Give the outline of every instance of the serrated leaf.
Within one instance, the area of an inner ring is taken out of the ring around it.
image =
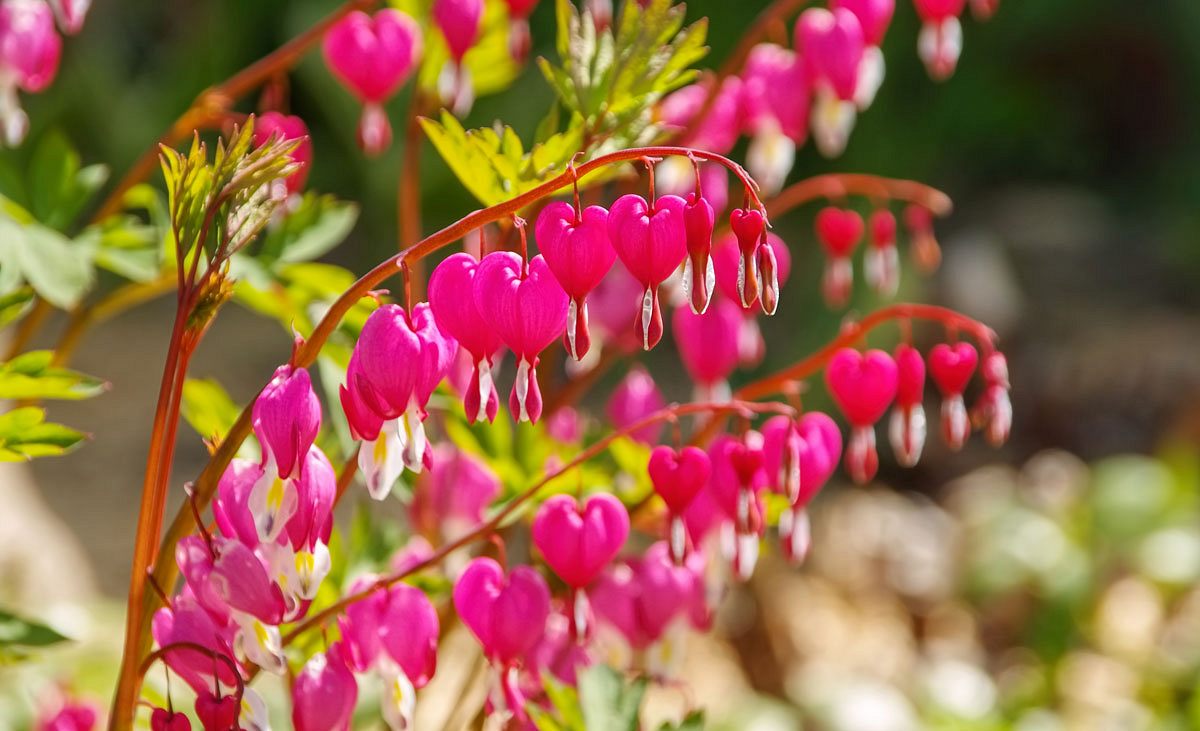
[[[638,731],[638,719],[641,702],[646,689],[646,681],[640,678],[630,683],[626,683],[624,677],[615,670],[605,665],[594,665],[579,676],[579,696],[585,728],[589,731]]]
[[[5,609],[0,608],[0,649],[7,650],[16,647],[31,648],[46,647],[66,641],[68,637],[45,625],[19,616]]]
[[[212,379],[187,379],[184,384],[181,411],[185,419],[202,438],[220,440],[224,438],[240,415],[241,410],[220,383]]]
[[[39,399],[80,400],[97,396],[105,390],[106,384],[99,379],[71,370],[52,366],[53,351],[39,350],[22,354],[6,363],[0,364],[0,399],[22,400],[27,399]]]
[[[34,407],[25,407],[16,409],[0,415],[0,461],[24,461],[37,457],[61,455],[81,442],[86,437],[82,433],[60,424],[46,422],[44,409]]]

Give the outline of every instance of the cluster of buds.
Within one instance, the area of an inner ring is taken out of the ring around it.
[[[28,133],[29,120],[20,103],[18,92],[38,93],[46,89],[57,75],[62,49],[62,40],[59,32],[74,34],[81,31],[91,0],[3,0],[0,4],[0,138],[6,146],[18,146]]]
[[[863,276],[871,290],[884,297],[894,297],[899,287],[901,269],[897,240],[897,218],[891,211],[882,207],[875,210],[867,222],[853,209],[828,205],[820,211],[815,220],[816,237],[825,254],[826,262],[822,282],[822,296],[832,309],[847,306],[853,290],[854,276],[853,257],[863,239],[867,237],[867,245],[863,260]],[[940,250],[933,232],[933,216],[929,209],[917,204],[911,204],[904,210],[904,219],[908,230],[912,258],[922,271],[931,271],[940,263]]]
[[[165,652],[164,661],[197,692],[196,713],[205,729],[266,728],[265,706],[253,690],[244,687],[241,665],[247,661],[276,674],[286,673],[279,626],[303,617],[332,565],[328,547],[337,485],[333,467],[314,441],[321,422],[321,410],[307,371],[287,365],[281,367],[256,401],[253,411],[253,428],[263,451],[261,461],[233,460],[219,482],[213,510],[219,534],[211,535],[203,529],[179,542],[175,557],[185,581],[185,589],[153,617],[153,635]],[[159,709],[155,728],[178,729],[182,715]]]

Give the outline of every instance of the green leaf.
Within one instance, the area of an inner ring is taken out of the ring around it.
[[[18,616],[7,610],[0,608],[0,649],[8,650],[14,647],[34,648],[41,647],[46,647],[63,642],[69,639],[55,630],[47,626]]]
[[[0,219],[0,238],[8,238],[14,247],[15,258],[25,279],[44,300],[62,309],[69,309],[79,302],[93,284],[95,274],[88,246],[75,244],[59,233],[37,224],[21,226],[11,220]]]
[[[220,384],[212,379],[187,379],[184,384],[181,411],[184,417],[197,433],[204,439],[222,440],[239,417],[241,410]]]
[[[322,196],[311,192],[305,194],[297,208],[265,233],[258,257],[269,265],[275,262],[301,262],[317,259],[344,241],[357,222],[359,210],[356,204],[339,201],[331,196]]]
[[[658,731],[701,731],[705,728],[706,722],[704,711],[693,711],[678,723],[673,724],[666,722],[659,726]]]
[[[0,296],[0,329],[23,317],[32,306],[34,295],[32,288],[26,287],[21,287],[11,292]],[[0,268],[5,260],[0,255]]]
[[[86,438],[84,434],[63,425],[45,422],[45,413],[43,409],[35,407],[26,407],[16,409],[0,415],[0,461],[24,461],[37,457],[62,455]]]
[[[50,225],[80,167],[79,155],[61,132],[51,131],[41,137],[33,152],[28,173],[28,192],[31,212],[38,220]]]
[[[107,386],[103,381],[72,370],[52,366],[53,351],[40,350],[25,353],[6,363],[0,364],[0,399],[46,399],[79,400],[93,397],[103,392]]]
[[[583,714],[578,693],[574,688],[559,681],[549,673],[543,676],[543,685],[547,696],[558,717],[562,722],[561,728],[568,729],[572,731],[586,731]]]
[[[646,689],[646,681],[640,678],[631,683],[626,683],[624,677],[615,670],[605,665],[596,665],[581,673],[579,680],[579,693],[585,728],[589,731],[638,731],[638,720],[640,705]]]

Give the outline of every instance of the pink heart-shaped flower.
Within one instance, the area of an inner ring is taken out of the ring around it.
[[[713,261],[717,285],[725,296],[736,303],[739,299],[737,282],[740,254],[736,237],[731,233],[727,233],[716,245],[713,252]],[[773,233],[767,232],[767,245],[774,254],[775,268],[775,277],[780,287],[789,279],[792,262],[790,250],[780,237]],[[758,307],[759,303],[757,297],[743,310],[748,313]]]
[[[433,17],[444,37],[452,57],[460,63],[468,50],[474,45],[479,36],[484,10],[484,0],[436,0],[432,9]]]
[[[323,47],[325,58],[333,73],[363,102],[381,103],[394,94],[414,70],[422,48],[422,35],[419,25],[410,16],[391,8],[382,10],[372,16],[360,11],[352,12],[332,27],[326,34]]]
[[[476,306],[476,301],[472,294],[479,263],[471,254],[460,252],[447,257],[432,272],[428,285],[429,304],[440,328],[455,339],[465,349],[470,352],[476,362],[491,358],[501,346],[500,337],[484,318]]]
[[[610,242],[629,272],[647,288],[653,288],[671,276],[687,254],[687,239],[683,212],[687,202],[677,196],[667,195],[657,198],[652,207],[642,196],[630,194],[618,198],[611,207],[608,222]]]
[[[421,354],[417,369],[414,394],[418,404],[423,409],[440,382],[448,373],[454,361],[458,347],[457,341],[442,330],[435,317],[430,305],[426,303],[418,303],[413,308],[411,319],[413,330],[421,344]]]
[[[629,531],[629,515],[623,504],[610,494],[600,493],[590,497],[581,508],[573,496],[557,495],[544,502],[533,521],[532,530],[533,540],[552,569],[569,585],[580,589],[591,583],[616,556],[623,546]]]
[[[664,501],[672,514],[681,514],[709,480],[711,473],[711,462],[707,453],[696,447],[688,446],[679,451],[667,446],[657,446],[651,453],[647,469],[655,491]]]
[[[533,569],[527,566],[518,566],[507,576],[495,560],[484,557],[472,560],[459,577],[453,591],[453,601],[459,616],[480,642],[489,658],[503,666],[519,660],[542,637],[550,610],[550,592],[545,580]]]
[[[862,26],[855,14],[844,7],[831,10],[812,8],[801,14],[795,29],[795,46],[805,60],[812,83],[828,86],[841,100],[850,101],[854,99],[858,83],[859,67],[863,57],[866,44]]]
[[[896,401],[901,406],[910,406],[922,403],[926,376],[926,366],[919,351],[907,344],[901,344],[895,349],[894,358],[897,366],[898,376],[898,385]]]
[[[600,206],[589,206],[578,216],[573,206],[563,201],[555,201],[546,206],[539,216],[535,229],[537,245],[548,266],[563,289],[572,299],[581,302],[600,282],[611,268],[617,256],[608,239],[608,211]]]
[[[849,257],[859,243],[863,235],[865,226],[861,215],[852,210],[829,206],[820,211],[815,219],[816,235],[831,259]]]
[[[358,370],[356,382],[349,386],[358,391],[358,396],[367,407],[385,420],[398,418],[407,408],[417,384],[418,369],[413,367],[421,358],[421,341],[415,333],[404,309],[398,305],[384,305],[371,314],[364,325],[354,349]]]
[[[724,298],[719,298],[712,301],[704,314],[697,315],[687,306],[677,307],[673,315],[672,325],[681,360],[689,374],[696,383],[708,387],[721,383],[735,370],[739,360],[739,336],[742,326],[743,316],[739,306],[732,301]]]
[[[171,712],[164,708],[156,708],[152,711],[151,718],[151,731],[191,731],[191,724],[186,714],[181,712]]]
[[[855,427],[867,427],[879,420],[895,398],[898,386],[898,376],[896,363],[888,353],[880,350],[871,350],[864,354],[852,348],[843,348],[832,357],[826,370],[826,383],[832,395],[845,416]]]
[[[289,157],[301,167],[286,179],[286,186],[288,193],[295,193],[302,190],[307,179],[313,156],[313,149],[307,126],[300,117],[286,115],[273,111],[259,114],[254,125],[254,144],[259,147],[274,137],[281,141],[300,140],[295,148],[289,153]]]
[[[747,445],[742,439],[729,435],[723,435],[716,438],[709,447],[708,452],[712,466],[709,488],[716,502],[730,520],[738,520],[740,493],[747,489],[754,493],[760,492],[767,484],[767,475],[762,468],[763,458],[761,448]],[[749,517],[751,525],[745,526],[756,531],[761,521],[761,512],[751,509]],[[693,503],[701,502],[698,497]],[[753,507],[760,504],[756,501]]]
[[[539,255],[529,261],[526,274],[522,274],[523,264],[521,256],[513,252],[501,251],[489,254],[479,263],[475,276],[473,295],[477,311],[519,359],[534,364],[539,353],[561,335],[566,324],[569,299],[550,270],[545,259]]]
[[[840,461],[843,443],[840,430],[836,422],[824,412],[806,412],[797,420],[796,429],[801,441],[800,461],[801,485],[796,504],[803,505],[807,504],[827,482],[836,469]]]
[[[978,361],[978,351],[968,342],[959,342],[953,345],[937,344],[929,353],[929,374],[944,396],[962,395],[976,368]]]
[[[427,684],[436,671],[437,649],[439,637],[439,623],[437,611],[423,591],[407,584],[399,584],[388,590],[386,602],[382,608],[378,629],[381,646],[401,668],[414,687],[418,689]]]
[[[845,8],[853,13],[857,17],[861,24],[866,45],[880,47],[892,19],[895,8],[895,0],[831,0],[830,5],[831,9]]]
[[[926,22],[940,22],[948,18],[960,16],[965,8],[966,0],[914,0],[914,5],[919,16]]]

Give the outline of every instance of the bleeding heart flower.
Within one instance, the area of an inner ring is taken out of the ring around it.
[[[606,410],[610,420],[615,428],[624,429],[665,407],[666,403],[652,376],[644,367],[635,364],[617,387],[609,401]],[[657,444],[663,427],[660,421],[632,432],[629,436],[636,441],[649,445]]]
[[[856,15],[862,28],[866,45],[859,69],[855,100],[860,111],[869,107],[882,83],[885,75],[884,56],[880,47],[894,13],[895,0],[832,0],[830,9],[845,8]]]
[[[826,382],[835,401],[854,428],[847,453],[847,466],[855,482],[864,483],[873,478],[878,468],[878,458],[875,448],[874,423],[880,419],[894,399],[898,388],[898,375],[895,361],[885,351],[873,350],[863,354],[851,348],[844,348],[834,355],[826,370]]]
[[[815,224],[817,236],[826,253],[827,261],[822,284],[822,289],[825,300],[832,307],[843,307],[849,299],[853,281],[853,270],[850,257],[862,238],[865,227],[861,216],[856,211],[829,206],[818,213]]]
[[[292,721],[295,731],[349,731],[358,692],[357,683],[344,658],[341,643],[335,643],[327,652],[319,653],[310,658],[292,684]]]
[[[214,615],[199,604],[192,592],[185,587],[184,592],[172,598],[172,606],[160,608],[155,614],[151,623],[152,635],[159,648],[185,643],[193,643],[232,660],[234,656],[232,648],[235,628],[226,621],[218,622]],[[230,664],[214,660],[207,655],[192,650],[176,649],[167,651],[164,657],[165,663],[197,693],[211,691],[216,679],[225,687],[235,687],[236,681]]]
[[[199,694],[195,702],[196,715],[200,721],[204,731],[229,731],[240,728],[239,722],[240,708],[237,698],[231,695],[222,696],[214,694],[210,689]]]
[[[641,332],[643,348],[649,351],[661,338],[663,329],[658,290],[659,285],[673,274],[687,255],[687,237],[684,216],[685,202],[681,197],[668,195],[657,198],[651,207],[641,196],[631,194],[620,197],[612,206],[609,215],[609,240],[628,270],[643,285],[642,305],[637,318],[637,325]]]
[[[979,354],[970,343],[960,342],[953,345],[938,344],[929,353],[929,373],[943,396],[941,411],[942,435],[948,446],[956,451],[962,448],[970,434],[970,423],[963,398],[963,394],[977,366]]]
[[[749,303],[749,307],[742,309],[748,318],[757,308],[766,308],[765,301],[777,296],[779,290],[789,278],[792,263],[790,250],[780,237],[769,231],[766,235],[766,246],[759,246],[759,269],[762,276],[762,294],[766,295],[766,299],[759,297]],[[740,296],[737,289],[738,276],[740,264],[740,252],[737,240],[733,233],[728,233],[714,246],[713,257],[717,284],[723,294],[734,302],[738,302]],[[770,268],[762,266],[764,260],[763,255],[770,251]]]
[[[313,390],[309,374],[306,369],[283,365],[276,370],[272,378],[255,401],[252,412],[252,420],[256,437],[262,445],[264,464],[273,466],[281,478],[288,478],[300,470],[304,458],[315,439],[321,423],[321,404]]]
[[[152,731],[191,731],[191,725],[190,721],[185,713],[170,711],[164,708],[154,708],[151,714],[151,727]]]
[[[542,256],[533,257],[526,267],[520,256],[513,252],[493,252],[484,258],[477,268],[473,290],[476,308],[518,359],[518,370],[509,402],[510,410],[517,421],[537,421],[541,416],[542,402],[535,371],[539,353],[560,336],[566,325],[570,299],[556,280]]]
[[[62,43],[54,24],[54,14],[46,3],[33,0],[6,0],[0,4],[0,129],[6,146],[17,146],[23,141],[29,127],[28,117],[21,107],[17,93],[18,89],[33,93],[40,92],[50,85],[56,75],[60,60]]]
[[[459,616],[480,642],[487,657],[499,666],[507,666],[517,661],[531,649],[543,633],[550,610],[550,592],[545,580],[532,568],[520,565],[507,575],[495,560],[484,557],[472,560],[459,577],[453,590],[453,601]]]
[[[386,113],[381,106],[404,84],[416,67],[422,51],[421,27],[409,16],[395,9],[385,8],[372,16],[360,11],[351,12],[326,33],[323,48],[326,61],[334,74],[365,105],[359,129],[359,143],[368,156],[379,154],[390,145],[392,134]]]
[[[99,708],[92,703],[64,697],[56,697],[62,695],[57,693],[55,698],[39,710],[33,727],[34,731],[91,731],[97,726],[99,718]],[[172,731],[176,729],[190,729],[190,725],[180,726],[172,726]],[[188,719],[182,714],[176,714],[186,723]]]
[[[722,83],[705,119],[696,120],[696,115],[706,107],[711,85],[707,83],[697,83],[676,91],[664,99],[658,111],[664,124],[692,132],[682,140],[689,147],[711,151],[720,154],[726,154],[736,145],[742,126],[742,80],[737,76],[728,76]]]
[[[830,10],[812,8],[802,13],[796,25],[795,36],[796,49],[805,61],[810,82],[815,90],[816,102],[814,113],[811,118],[815,141],[822,154],[828,157],[837,156],[844,150],[856,119],[856,99],[860,72],[866,45],[861,24],[855,14],[844,8]]]
[[[586,297],[600,283],[611,268],[617,256],[608,240],[608,211],[601,206],[589,206],[580,215],[574,207],[564,201],[555,201],[546,206],[539,216],[536,226],[536,237],[539,249],[555,278],[570,298],[565,343],[571,356],[578,361],[589,351],[590,342]]]
[[[485,510],[499,494],[501,487],[498,477],[485,463],[450,444],[441,444],[434,448],[436,466],[416,481],[409,510],[410,519],[416,529],[432,540],[449,541],[456,539],[482,522]]]
[[[48,0],[64,33],[71,35],[77,34],[82,28],[92,0]]]
[[[914,0],[914,5],[923,23],[918,39],[918,52],[932,78],[939,81],[947,79],[953,74],[962,50],[962,28],[959,19],[966,5],[966,0]]]
[[[442,101],[453,109],[455,113],[462,114],[469,110],[474,100],[473,82],[463,61],[466,54],[476,43],[480,35],[485,7],[484,0],[435,0],[432,12],[434,21],[441,31],[450,53],[450,59],[439,76],[438,88]]]
[[[810,120],[811,96],[810,83],[803,60],[794,52],[777,45],[764,43],[754,47],[747,59],[743,72],[742,100],[745,130],[752,138],[746,157],[747,167],[766,194],[778,193],[794,165],[796,149],[806,141]]]
[[[423,591],[407,584],[397,584],[386,591],[379,621],[379,637],[381,645],[415,690],[426,686],[436,672],[437,648],[439,637],[439,619],[435,608]]]
[[[474,368],[470,383],[463,395],[468,421],[473,422],[486,417],[490,421],[494,420],[499,404],[491,374],[492,358],[501,345],[500,337],[480,313],[474,297],[463,294],[473,292],[475,279],[479,264],[471,254],[457,253],[446,258],[432,272],[428,286],[429,302],[440,327],[458,341],[459,345],[471,354]]]
[[[573,496],[557,495],[545,501],[539,509],[532,525],[533,540],[548,564],[569,586],[579,590],[591,583],[619,552],[628,536],[629,528],[629,515],[623,504],[609,493],[600,493],[590,496],[581,507]]]
[[[922,454],[927,432],[925,411],[922,404],[926,372],[924,360],[916,349],[906,344],[901,344],[896,348],[894,356],[898,373],[898,387],[895,407],[892,412],[889,429],[889,439],[899,464],[906,467],[915,466]]]
[[[660,446],[652,450],[647,469],[655,491],[667,505],[669,514],[669,538],[671,553],[676,561],[681,561],[686,553],[686,528],[683,518],[684,511],[709,481],[711,474],[711,461],[707,453],[696,447],[689,446],[677,451],[667,446]]]
[[[886,209],[879,209],[872,214],[869,221],[871,246],[867,249],[864,259],[864,279],[875,292],[888,297],[894,296],[898,288],[900,275],[899,256],[896,244],[896,220],[894,215]]]
[[[299,140],[298,144],[289,154],[290,159],[299,165],[299,169],[283,182],[283,197],[299,192],[305,186],[313,158],[313,149],[307,126],[300,117],[286,115],[272,110],[259,115],[254,122],[254,145],[259,146],[265,144],[274,137],[281,141]]]
[[[752,574],[758,558],[760,536],[765,528],[763,504],[759,494],[769,481],[763,467],[762,436],[756,432],[748,432],[743,438],[723,435],[714,440],[708,449],[713,471],[708,488],[726,517],[724,524],[732,527],[732,535],[722,542],[727,556],[732,561],[735,577],[744,581]]]
[[[694,313],[702,314],[707,310],[713,289],[715,276],[710,256],[715,219],[714,207],[700,193],[692,193],[688,198],[683,214],[686,234],[687,254],[682,281],[685,296]]]
[[[677,307],[674,313],[672,325],[681,360],[697,387],[703,400],[727,397],[725,381],[737,366],[739,358],[739,337],[744,319],[737,304],[722,298],[713,301],[703,315],[694,314],[689,307]]]

